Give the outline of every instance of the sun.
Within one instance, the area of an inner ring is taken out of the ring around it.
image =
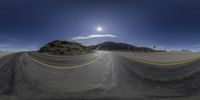
[[[100,32],[102,31],[102,28],[101,27],[97,27],[97,31]]]

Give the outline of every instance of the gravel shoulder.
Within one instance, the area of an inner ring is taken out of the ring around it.
[[[175,62],[187,60],[192,59],[196,59],[200,58],[200,53],[194,52],[164,52],[148,53],[141,53],[125,52],[114,52],[128,58],[133,59],[138,59],[147,61],[158,62],[168,63],[169,62]]]
[[[14,52],[0,52],[0,58],[13,53]]]

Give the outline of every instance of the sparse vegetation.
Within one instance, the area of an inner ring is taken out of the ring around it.
[[[13,52],[0,52],[0,57],[1,57],[11,54]]]
[[[87,46],[89,47],[83,45],[79,43],[66,41],[55,40],[55,41],[50,42],[45,45],[40,49],[39,48],[39,52],[44,53],[50,54],[53,55],[76,55],[85,54],[93,51],[94,50],[105,50],[120,51],[124,51],[141,52],[153,52],[154,50],[149,48],[143,47],[137,47],[129,44],[121,43],[110,42],[106,42],[99,44],[91,46]]]
[[[94,49],[103,50],[118,51],[125,51],[140,52],[151,52],[155,51],[155,50],[145,47],[137,47],[129,44],[123,43],[109,42],[103,42],[103,43],[95,45],[89,47],[92,51]]]
[[[46,45],[39,49],[39,52],[44,53],[50,54],[53,55],[76,55],[85,54],[90,52],[87,47],[79,43],[66,41],[55,40],[55,41],[50,42],[46,44]]]

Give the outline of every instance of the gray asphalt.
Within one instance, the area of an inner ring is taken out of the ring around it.
[[[136,100],[140,99],[147,100],[161,100],[165,99],[170,100],[200,100],[200,59],[183,65],[168,66],[162,67],[163,66],[150,65],[138,62],[132,60],[119,55],[116,53],[105,51],[100,51],[95,53],[85,55],[77,56],[63,57],[65,56],[49,56],[40,54],[33,52],[24,52],[13,54],[0,58],[0,100],[12,99],[17,100],[29,100],[46,99],[53,100],[78,99],[124,99],[122,100],[129,99]],[[44,66],[32,60],[30,57],[35,59],[46,64],[54,65],[59,64],[60,67],[69,67],[67,64],[74,66],[83,64],[88,62],[95,61],[84,66],[78,68],[66,69],[53,68],[46,66]]]

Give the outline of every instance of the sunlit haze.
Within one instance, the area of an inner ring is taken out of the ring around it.
[[[98,32],[102,31],[102,28],[101,27],[97,27],[97,31],[100,31]]]

